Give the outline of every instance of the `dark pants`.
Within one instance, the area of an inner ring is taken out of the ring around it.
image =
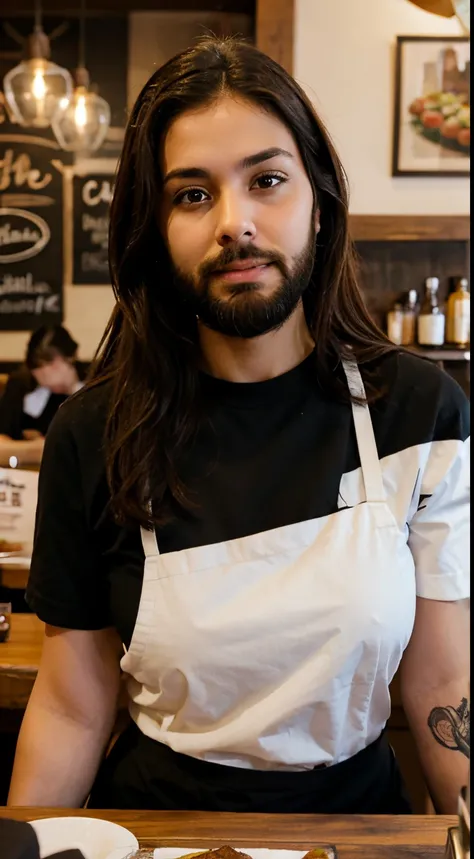
[[[258,771],[205,762],[174,752],[166,746],[148,738],[133,723],[122,735],[101,767],[89,800],[89,808],[121,808],[136,809],[270,813],[409,814],[411,810],[396,759],[384,733],[369,747],[341,764],[302,772]]]

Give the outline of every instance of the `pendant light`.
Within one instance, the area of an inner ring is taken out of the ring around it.
[[[85,0],[81,0],[80,30],[79,43],[79,60],[78,67],[74,73],[75,88],[68,102],[61,103],[52,120],[52,128],[58,142],[63,150],[86,154],[97,150],[102,144],[106,136],[110,123],[111,113],[108,103],[94,91],[90,87],[90,78],[89,73],[85,66]]]
[[[44,31],[42,25],[42,9],[40,0],[36,0],[34,32],[26,39],[26,58],[6,74],[4,80],[4,93],[13,121],[24,127],[44,128],[48,127],[62,100],[69,98],[72,92],[72,78],[67,70],[50,61],[50,40]]]
[[[427,12],[444,17],[449,18],[455,15],[452,0],[409,0],[415,5]]]
[[[462,26],[465,33],[469,35],[470,29],[470,0],[410,0],[413,4],[426,11],[439,16],[450,18],[456,15]]]

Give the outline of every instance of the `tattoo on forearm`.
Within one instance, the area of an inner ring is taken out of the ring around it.
[[[451,706],[439,707],[433,708],[428,717],[428,725],[435,739],[439,744],[448,749],[459,751],[468,758],[470,758],[470,712],[467,699],[463,698],[459,707],[455,708]]]

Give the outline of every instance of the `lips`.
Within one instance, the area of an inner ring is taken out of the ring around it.
[[[237,261],[227,266],[215,270],[216,274],[233,272],[234,271],[244,271],[261,267],[268,265],[269,263],[263,260],[247,260],[243,261]]]
[[[234,265],[214,272],[214,277],[228,284],[243,284],[254,283],[265,279],[267,271],[271,267],[271,263],[256,261],[246,261],[244,268],[241,264]]]

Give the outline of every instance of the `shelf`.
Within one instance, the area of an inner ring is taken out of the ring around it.
[[[422,357],[435,361],[445,361],[449,362],[458,361],[470,361],[470,350],[454,349],[447,348],[431,349],[414,346],[412,347],[405,347],[410,351]]]
[[[378,215],[350,215],[349,219],[352,239],[357,242],[368,241],[469,241],[470,235],[470,216]]]

